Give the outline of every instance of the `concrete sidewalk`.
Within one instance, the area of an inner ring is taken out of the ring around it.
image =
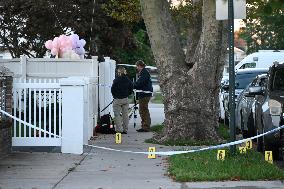
[[[94,148],[86,147],[84,155],[76,155],[53,153],[14,153],[0,160],[0,189],[96,189],[168,189],[219,188],[250,189],[262,188],[265,189],[272,188],[279,189],[284,188],[283,183],[279,181],[249,182],[240,181],[232,182],[209,182],[181,183],[175,182],[167,176],[167,168],[166,157],[158,157],[155,159],[148,159],[146,155],[108,151]],[[163,151],[172,150],[172,147],[166,147],[158,145],[144,144],[144,140],[152,137],[152,133],[137,133],[133,127],[133,120],[129,127],[129,133],[126,135],[122,135],[122,144],[115,144],[115,135],[101,135],[94,141],[89,142],[95,145],[117,149],[136,151],[148,151],[148,146],[156,146],[156,151]],[[160,123],[163,118],[163,109],[159,106],[154,105],[151,109],[152,116],[154,123]]]
[[[20,152],[11,154],[3,159],[0,159],[0,188],[3,189],[50,189],[54,187],[59,181],[67,175],[69,171],[73,169],[84,157],[82,154],[81,156],[75,155],[66,154],[50,153],[27,153],[29,152],[21,153]]]

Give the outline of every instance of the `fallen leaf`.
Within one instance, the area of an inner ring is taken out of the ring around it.
[[[233,176],[233,178],[232,176],[230,180],[233,181],[240,181],[240,176]]]

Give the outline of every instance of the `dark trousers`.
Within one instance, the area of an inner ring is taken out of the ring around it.
[[[139,112],[141,119],[141,125],[142,125],[141,127],[146,130],[150,130],[151,120],[151,119],[148,106],[149,102],[151,98],[152,97],[144,97],[140,99],[139,100]]]

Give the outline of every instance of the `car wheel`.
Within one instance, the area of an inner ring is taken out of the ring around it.
[[[284,132],[282,132],[281,135],[280,143],[279,154],[279,160],[283,161],[284,159]]]
[[[281,160],[280,153],[280,145],[277,145],[273,144],[275,145],[270,144],[267,142],[266,141],[264,135],[263,137],[259,137],[262,138],[262,152],[268,151],[272,151],[273,156],[273,160]]]
[[[279,149],[280,146],[279,145],[275,145],[267,144],[264,139],[264,151],[272,151],[273,156],[273,160],[280,160],[280,156]]]

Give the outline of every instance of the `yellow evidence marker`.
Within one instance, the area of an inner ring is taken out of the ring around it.
[[[225,159],[225,150],[218,150],[217,155],[217,160],[221,160],[224,161]]]
[[[246,148],[248,149],[252,149],[252,140],[248,140],[247,142],[246,140]]]
[[[273,155],[272,151],[265,151],[265,161],[267,161],[269,163],[273,164]]]
[[[116,144],[121,144],[121,140],[122,138],[121,133],[116,133]]]
[[[246,149],[248,148],[244,147],[239,147],[239,150],[240,154],[245,154],[246,153]]]
[[[151,154],[156,151],[155,148],[156,147],[149,147],[148,153],[149,151],[148,156],[148,158],[151,159],[155,159],[156,158],[156,154]]]

